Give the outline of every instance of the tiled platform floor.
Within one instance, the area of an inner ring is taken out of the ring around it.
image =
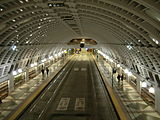
[[[15,89],[11,94],[4,99],[3,99],[1,104],[0,105],[0,120],[6,119],[4,118],[12,112],[15,111],[20,104],[23,103],[24,100],[32,93],[44,82],[49,79],[50,79],[51,76],[54,76],[56,71],[59,71],[62,66],[67,62],[69,58],[67,58],[67,61],[66,59],[64,64],[62,60],[61,60],[57,62],[49,67],[50,71],[48,78],[47,76],[42,77],[42,74],[38,74],[37,76],[30,80],[25,83],[19,87]]]
[[[140,94],[126,81],[124,80],[122,86],[122,83],[118,84],[118,80],[115,78],[117,78],[117,74],[114,74],[113,78],[114,84],[114,90],[116,94],[122,103],[132,120],[160,120],[160,114],[155,111],[153,105],[151,105],[147,103],[142,99]],[[107,81],[111,86],[111,75],[109,73],[109,65],[105,63],[101,60],[98,60],[97,62],[101,72],[106,76],[107,80]]]

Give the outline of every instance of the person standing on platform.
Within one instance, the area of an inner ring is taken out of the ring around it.
[[[46,71],[48,77],[49,71],[48,66],[47,68],[46,66]]]
[[[123,82],[124,76],[122,72],[121,77],[121,81],[123,86]]]
[[[42,77],[44,77],[44,71],[43,67],[41,71],[42,73]]]
[[[118,81],[118,85],[120,82],[121,77],[119,73],[117,77]]]

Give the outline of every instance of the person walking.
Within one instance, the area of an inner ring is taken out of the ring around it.
[[[118,85],[120,82],[121,77],[119,73],[117,77],[118,81]]]
[[[122,72],[121,77],[121,81],[123,86],[123,82],[124,76]]]
[[[48,77],[49,71],[48,66],[47,68],[46,66],[46,71]]]
[[[42,76],[44,76],[44,69],[42,67],[41,73],[42,71]]]

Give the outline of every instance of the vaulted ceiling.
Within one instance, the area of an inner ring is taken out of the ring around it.
[[[10,70],[11,65],[15,65],[13,69],[24,68],[28,60],[35,61],[40,57],[40,59],[53,54],[64,48],[69,48],[74,46],[66,44],[71,40],[77,38],[87,38],[97,40],[97,45],[89,47],[92,47],[100,49],[114,59],[134,70],[139,73],[143,77],[152,77],[147,73],[152,71],[153,75],[152,80],[155,79],[154,75],[160,75],[160,6],[160,0],[0,0],[0,77],[6,76]]]

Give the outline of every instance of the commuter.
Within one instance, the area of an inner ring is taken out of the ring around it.
[[[121,74],[121,78],[122,84],[123,86],[123,82],[124,76],[125,75]]]
[[[112,70],[113,74],[115,74],[117,70],[116,70],[115,66]]]
[[[46,71],[48,77],[49,71],[48,66],[47,68],[46,66]]]
[[[42,71],[42,75],[44,78],[44,69],[42,67],[41,73]]]
[[[1,97],[0,99],[0,105],[2,102]]]
[[[121,75],[119,73],[117,77],[118,81],[118,85],[120,83]]]

